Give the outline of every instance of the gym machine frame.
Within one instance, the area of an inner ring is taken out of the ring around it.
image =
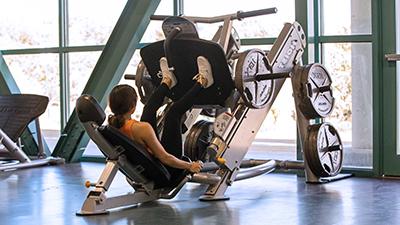
[[[265,54],[260,60],[264,63],[261,71],[257,64],[257,72],[246,79],[243,75],[243,64],[249,51],[244,54],[233,52],[227,60],[237,59],[243,63],[235,68],[235,82],[237,87],[242,85],[241,90],[242,97],[232,107],[232,113],[225,112],[218,115],[214,123],[214,134],[207,151],[214,162],[206,163],[201,173],[186,176],[176,187],[167,189],[154,189],[154,183],[145,181],[136,167],[130,168],[125,158],[117,154],[119,150],[113,147],[103,139],[97,129],[102,125],[87,121],[83,125],[97,145],[103,146],[102,151],[109,151],[106,167],[96,183],[87,182],[86,187],[95,186],[94,190],[90,191],[81,209],[76,215],[89,215],[107,213],[108,209],[161,199],[170,199],[176,195],[186,182],[195,182],[210,185],[200,200],[217,200],[230,199],[224,195],[228,187],[232,185],[234,181],[245,179],[271,172],[278,168],[285,169],[305,169],[306,182],[322,182],[323,178],[317,175],[310,166],[308,154],[304,154],[304,163],[274,160],[243,160],[260,127],[277,96],[283,84],[289,76],[292,80],[296,108],[298,128],[300,132],[301,146],[303,151],[310,138],[309,131],[312,121],[304,115],[300,105],[302,100],[299,86],[303,85],[300,81],[299,71],[302,71],[300,60],[306,44],[306,37],[300,25],[296,22],[292,24],[285,24],[270,52],[266,55],[264,51],[256,51],[256,54]],[[239,13],[210,18],[192,17],[184,17],[195,22],[216,22],[223,21],[224,25],[218,31],[212,40],[219,40],[224,49],[225,53],[229,51],[226,44],[231,36],[233,19],[241,18]],[[130,176],[136,179],[127,178],[128,183],[134,188],[135,192],[113,197],[107,197],[106,194],[118,170],[121,169],[121,165],[125,166],[124,171],[129,171]],[[251,99],[247,99],[243,88],[246,82],[262,83],[269,96],[259,102],[259,98]],[[339,137],[337,143],[327,143],[329,152],[341,152],[343,148]],[[276,8],[243,13],[241,15],[255,16],[257,15],[276,12]],[[323,87],[317,90],[324,92],[330,91],[330,87]],[[165,19],[165,16],[152,16],[152,19]],[[328,175],[334,176],[340,171],[341,163],[339,169]]]

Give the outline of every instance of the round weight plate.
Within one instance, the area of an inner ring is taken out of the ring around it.
[[[316,63],[305,66],[301,72],[301,76],[302,90],[300,91],[301,95],[301,101],[300,108],[304,115],[309,119],[313,119],[321,117],[323,118],[328,116],[331,112],[334,106],[334,98],[332,94],[332,87],[331,89],[332,82],[331,78],[329,74],[323,65]]]
[[[188,134],[185,140],[184,146],[185,156],[189,157],[192,161],[203,160],[201,161],[206,161],[206,149],[211,140],[212,136],[213,128],[213,123],[208,121],[200,120],[193,125]]]
[[[152,82],[151,77],[146,68],[142,60],[141,60],[137,66],[136,74],[135,79],[135,84],[137,88],[140,98],[141,102],[145,105],[152,93],[156,88],[156,87]]]
[[[247,106],[253,108],[261,108],[266,105],[269,101],[272,95],[274,82],[271,80],[256,81],[256,75],[265,74],[270,73],[266,66],[265,59],[265,54],[263,50],[257,49],[252,49],[244,52],[240,55],[236,64],[235,73],[235,84],[242,96]]]
[[[309,166],[313,173],[318,176],[323,177],[328,177],[337,175],[340,171],[342,167],[343,157],[343,146],[339,135],[337,131],[333,126],[328,123],[324,123],[320,124],[311,125],[309,128],[308,138],[306,139],[304,153]]]

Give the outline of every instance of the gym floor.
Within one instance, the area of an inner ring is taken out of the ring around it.
[[[86,180],[96,181],[105,164],[87,162],[27,169],[0,173],[0,225],[34,224],[38,225],[117,224],[132,225],[147,224],[179,225],[222,224],[226,225],[277,224],[375,224],[398,224],[400,220],[400,180],[361,178],[354,177],[322,185],[304,184],[304,178],[291,174],[283,174],[273,173],[234,183],[226,193],[232,198],[228,201],[202,202],[197,199],[204,192],[204,186],[197,184],[186,184],[176,198],[169,200],[162,200],[133,207],[116,210],[107,215],[84,217],[79,217],[74,214],[80,207],[88,191],[83,185]],[[125,193],[131,190],[120,173],[111,187],[109,195]]]

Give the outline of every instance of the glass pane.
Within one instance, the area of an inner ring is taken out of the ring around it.
[[[295,111],[294,100],[292,96],[292,86],[290,81],[288,78],[284,84],[271,108],[271,109],[257,134],[256,139],[252,144],[249,152],[252,157],[273,159],[286,160],[296,160],[296,135],[297,127],[295,117]]]
[[[162,24],[162,21],[150,21],[150,23],[147,28],[141,40],[142,43],[148,43],[164,39],[164,35],[161,28]],[[153,14],[158,15],[173,15],[173,2],[169,0],[161,0],[161,1],[155,13]]]
[[[71,46],[82,45],[104,45],[107,41],[114,27],[126,4],[126,0],[87,0],[83,1],[77,0],[69,0],[69,43]],[[147,29],[142,41],[153,41],[157,39],[162,39],[163,35],[161,29],[161,22],[156,21],[152,21]],[[172,15],[172,1],[162,0],[155,14],[167,14]]]
[[[69,97],[71,109],[71,114],[73,108],[75,108],[77,98],[81,95],[84,88],[91,74],[93,69],[97,62],[101,52],[80,52],[78,53],[69,53],[69,59],[70,65],[69,63],[70,75],[70,95]]]
[[[219,1],[209,0],[204,0],[202,1],[185,1],[184,8],[185,15],[190,16],[202,16],[209,17],[235,13],[238,11],[245,11],[256,10],[265,8],[276,7],[278,10],[277,14],[261,16],[250,18],[246,18],[241,21],[234,21],[233,25],[236,29],[240,37],[240,38],[271,37],[277,37],[285,22],[293,22],[295,19],[295,0],[268,0],[264,1],[254,0],[243,1],[237,0],[223,0]],[[198,24],[199,35],[203,38],[207,39],[211,39],[220,24]]]
[[[327,120],[337,129],[344,144],[344,166],[372,167],[372,123],[372,45],[369,43],[332,43],[332,44],[322,44],[322,57],[323,62],[330,74],[333,82],[333,92],[335,99],[335,107],[331,115]]]
[[[60,129],[60,106],[59,83],[59,69],[58,71],[59,59],[58,54],[38,54],[34,55],[8,55],[4,56],[8,66],[22,93],[27,94],[34,94],[43,95],[49,97],[49,103],[47,109],[40,117],[40,124],[45,139],[51,151],[53,150],[59,137]]]
[[[87,0],[83,1],[79,0],[68,0],[69,14],[69,43],[71,46],[82,45],[100,45],[105,44],[121,13],[126,3],[126,0]]]
[[[35,1],[17,0],[11,1],[1,1],[0,26],[0,43],[1,49],[14,49],[40,47],[53,47],[58,45],[58,1],[50,0],[39,0]]]
[[[371,1],[359,0],[322,0],[321,3],[321,26],[321,31],[322,35],[341,35],[364,34],[371,34],[372,30],[371,21]]]

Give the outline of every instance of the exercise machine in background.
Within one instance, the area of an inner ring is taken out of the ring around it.
[[[57,164],[64,163],[64,159],[51,157],[46,156],[44,147],[43,138],[38,117],[46,110],[49,100],[47,97],[38,95],[26,94],[15,94],[11,95],[0,96],[0,171],[12,170],[17,169],[35,167],[50,164]],[[35,123],[36,131],[35,135],[38,148],[38,152],[36,156],[30,157],[23,151],[23,147],[20,141],[20,137],[24,131],[33,120]]]

